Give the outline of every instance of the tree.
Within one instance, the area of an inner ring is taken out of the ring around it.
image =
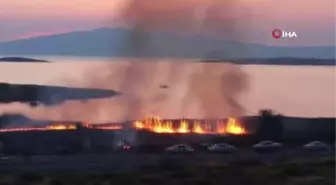
[[[265,109],[259,111],[260,120],[259,123],[259,127],[256,134],[259,140],[270,140],[279,142],[282,141],[283,129],[282,119],[283,115],[275,113],[272,109]]]

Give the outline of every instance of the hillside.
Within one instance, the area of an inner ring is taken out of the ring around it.
[[[50,62],[48,61],[35,59],[31,58],[19,57],[2,57],[1,59],[0,57],[0,62]]]
[[[215,54],[216,58],[230,59],[241,58],[276,58],[280,57],[301,58],[335,58],[335,46],[313,47],[275,47],[258,44],[246,43],[224,40],[220,38],[212,37],[204,35],[191,35],[185,36],[162,32],[152,33],[136,31],[118,28],[102,28],[89,31],[80,31],[62,34],[48,36],[44,36],[21,40],[0,43],[0,55],[53,55],[88,56],[134,57],[161,57],[184,58],[203,58]]]
[[[234,61],[235,63],[240,64],[253,64],[258,65],[256,64],[265,65],[324,65],[326,66],[335,65],[335,59],[325,59],[307,58],[269,58],[265,59],[250,59],[238,60]]]
[[[34,106],[39,104],[50,105],[58,104],[63,102],[67,100],[86,100],[91,99],[111,97],[119,94],[120,93],[112,90],[96,89],[75,88],[59,86],[35,85],[27,84],[29,85],[16,84],[0,83],[0,103],[7,103],[18,102],[27,103]]]

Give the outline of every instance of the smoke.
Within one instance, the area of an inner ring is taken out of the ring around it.
[[[86,87],[112,89],[122,93],[121,96],[100,100],[90,100],[83,102],[68,101],[59,106],[49,107],[23,108],[16,112],[20,112],[37,119],[70,120],[93,122],[120,122],[137,119],[141,119],[149,115],[156,115],[165,118],[221,118],[232,115],[237,116],[244,114],[243,106],[239,103],[239,95],[247,89],[247,76],[239,67],[232,64],[179,62],[174,58],[164,59],[146,59],[146,50],[156,49],[151,46],[150,32],[163,30],[185,35],[197,33],[232,38],[244,37],[237,30],[237,24],[241,15],[237,9],[242,8],[237,1],[191,0],[160,1],[156,0],[129,0],[125,6],[118,20],[128,26],[132,31],[125,41],[124,53],[138,57],[134,59],[123,59],[123,62],[116,62],[113,58],[113,62],[89,66],[76,78],[66,78],[61,80],[65,85]],[[171,43],[162,48],[172,51],[177,44]],[[161,84],[168,88],[160,88]],[[221,54],[225,51],[215,51]]]
[[[146,92],[147,91],[146,86],[149,87],[152,80],[155,77],[158,66],[158,63],[147,63],[136,61],[128,64],[125,70],[124,78],[121,80],[120,91],[124,93],[124,103],[126,107],[124,118],[126,120],[135,119],[141,117],[145,115],[147,101],[146,94],[151,94]]]
[[[244,37],[238,33],[237,23],[241,22],[240,18],[242,14],[238,11],[237,7],[244,9],[244,13],[248,12],[236,1],[221,1],[211,0],[207,1],[197,0],[183,0],[167,1],[145,0],[140,1],[135,0],[129,1],[120,18],[135,32],[125,41],[132,56],[143,56],[144,48],[149,47],[150,40],[148,35],[148,31],[156,31],[160,30],[169,31],[181,34],[196,34],[219,35],[225,38],[233,38]],[[239,116],[243,114],[244,110],[238,100],[239,95],[247,89],[247,77],[245,73],[236,66],[232,65],[214,64],[202,64],[201,69],[197,72],[191,72],[189,77],[184,76],[187,80],[181,78],[180,74],[187,73],[184,64],[171,64],[170,82],[175,83],[176,80],[185,81],[186,88],[174,89],[182,92],[182,103],[180,111],[184,117],[187,116],[193,101],[198,101],[203,112],[205,118],[218,118],[223,117],[223,112],[226,112],[225,116]],[[134,105],[130,107],[143,107],[141,101],[133,100]],[[168,99],[168,95],[163,95],[161,99]],[[175,49],[168,46],[164,49]],[[185,71],[179,73],[180,68]],[[219,56],[223,56],[223,50]],[[190,116],[196,116],[192,112]],[[247,23],[245,19],[243,23]]]
[[[232,36],[235,34],[240,23],[247,24],[246,16],[249,12],[245,7],[243,3],[238,0],[221,1],[213,0],[203,1],[205,0],[181,0],[167,1],[145,0],[140,1],[134,0],[129,0],[120,15],[120,19],[119,21],[130,27],[151,30],[158,30],[182,32],[187,34],[200,33],[210,33],[219,34],[222,36]]]
[[[205,63],[207,64],[202,64],[200,71],[193,74],[189,83],[189,90],[191,93],[190,97],[195,98],[200,104],[200,106],[203,111],[203,116],[206,118],[220,118],[233,116],[238,117],[243,115],[245,111],[239,100],[240,95],[245,92],[248,88],[248,79],[246,74],[238,66],[231,64]]]

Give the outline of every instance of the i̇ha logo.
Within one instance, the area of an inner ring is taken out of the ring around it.
[[[296,38],[298,37],[296,33],[297,32],[291,31],[287,31],[279,29],[274,29],[272,32],[272,34],[273,38],[277,39],[284,38],[291,38],[295,37]]]

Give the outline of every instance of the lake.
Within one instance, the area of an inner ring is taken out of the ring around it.
[[[93,121],[118,121],[128,119],[138,119],[150,115],[156,115],[165,118],[211,118],[256,114],[261,108],[270,108],[288,116],[315,117],[335,117],[335,66],[281,66],[249,65],[237,66],[230,64],[209,64],[187,61],[170,60],[131,62],[125,59],[82,58],[64,57],[34,57],[40,59],[46,59],[55,63],[0,63],[0,81],[5,82],[27,84],[67,85],[65,86],[113,89],[122,92],[122,96],[112,98],[104,100],[94,100],[83,102],[70,101],[59,106],[47,108],[41,107],[32,109],[17,104],[5,105],[0,106],[0,113],[8,112],[23,113],[38,119],[63,119]]]

